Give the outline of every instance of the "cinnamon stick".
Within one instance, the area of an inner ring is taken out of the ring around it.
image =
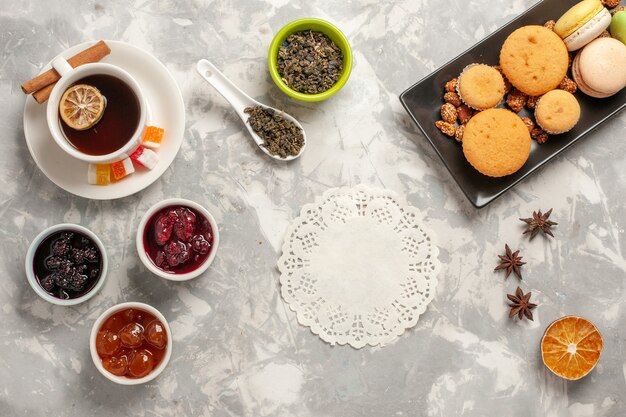
[[[56,84],[56,82],[53,83],[37,91],[32,94],[33,98],[37,101],[38,104],[41,104],[47,100],[51,94],[51,93],[53,89]]]
[[[52,89],[50,86],[56,83],[61,77],[53,68],[26,82],[21,85],[22,91],[26,94],[34,93],[33,95],[39,104],[47,100]],[[111,52],[110,48],[105,42],[101,40],[94,45],[80,52],[67,60],[70,65],[74,68],[81,65],[99,61]],[[40,93],[38,91],[45,90]]]

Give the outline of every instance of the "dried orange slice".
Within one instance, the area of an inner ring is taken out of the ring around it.
[[[102,118],[105,108],[105,100],[103,96],[97,88],[93,86],[85,84],[77,84],[67,89],[62,96],[59,105],[59,110],[62,120],[70,127],[76,130],[85,130],[93,126]]]
[[[569,380],[577,380],[588,374],[596,365],[600,357],[603,346],[602,336],[593,324],[584,318],[573,316],[567,316],[557,320],[549,325],[541,341],[541,353],[544,364],[556,375]]]

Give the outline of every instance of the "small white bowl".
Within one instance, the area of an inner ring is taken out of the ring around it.
[[[139,224],[136,235],[136,245],[139,257],[146,268],[156,275],[162,278],[173,281],[186,281],[195,278],[207,270],[215,258],[219,243],[219,232],[217,224],[210,212],[197,203],[189,200],[177,198],[172,198],[160,202],[152,206],[143,216]],[[157,267],[147,254],[145,248],[143,240],[145,228],[147,227],[149,221],[155,213],[168,206],[185,206],[193,209],[205,216],[211,226],[213,237],[213,241],[210,253],[206,260],[196,269],[187,273],[178,274],[174,273],[169,273]]]
[[[148,382],[156,378],[164,369],[167,365],[171,357],[173,341],[171,331],[168,323],[164,316],[155,308],[144,303],[134,302],[125,302],[114,306],[108,309],[98,317],[93,326],[90,336],[89,345],[92,359],[96,367],[104,377],[116,383],[123,385],[136,385]],[[113,375],[103,367],[102,362],[97,352],[96,345],[96,339],[98,332],[104,321],[119,311],[129,308],[143,310],[155,316],[163,325],[167,334],[167,344],[165,354],[160,364],[151,372],[143,378],[131,378]]]
[[[108,274],[108,260],[105,248],[101,240],[90,230],[82,226],[75,224],[64,223],[52,226],[41,232],[31,243],[27,252],[25,262],[25,270],[28,282],[35,292],[38,295],[43,299],[53,304],[64,306],[70,306],[79,304],[92,298],[103,286]],[[101,253],[102,261],[102,268],[98,281],[92,289],[81,297],[70,299],[61,299],[51,295],[41,287],[35,275],[34,268],[34,259],[36,251],[44,240],[54,233],[65,230],[77,232],[85,235],[91,239],[96,245]]]

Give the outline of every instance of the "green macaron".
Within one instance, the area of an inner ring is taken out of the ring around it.
[[[626,10],[622,10],[614,14],[611,21],[610,30],[611,36],[625,44],[626,44]]]

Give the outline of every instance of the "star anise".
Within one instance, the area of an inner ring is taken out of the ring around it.
[[[505,280],[513,271],[521,281],[522,278],[521,269],[520,269],[522,265],[527,263],[521,261],[522,257],[519,254],[519,250],[512,252],[508,245],[509,244],[505,244],[505,255],[497,255],[500,259],[500,264],[493,270],[496,271],[506,269],[506,273]]]
[[[544,214],[539,210],[538,212],[533,212],[531,218],[520,218],[520,220],[524,222],[528,225],[527,230],[522,234],[526,234],[530,233],[530,240],[532,240],[538,232],[542,232],[543,236],[548,235],[554,237],[550,227],[559,224],[548,219],[552,211],[552,208]]]
[[[533,321],[533,315],[531,309],[535,308],[537,305],[529,302],[532,293],[531,292],[524,294],[520,287],[517,287],[515,295],[507,294],[507,297],[512,303],[508,305],[511,307],[509,318],[513,318],[516,314],[521,321],[524,316],[529,320]]]

